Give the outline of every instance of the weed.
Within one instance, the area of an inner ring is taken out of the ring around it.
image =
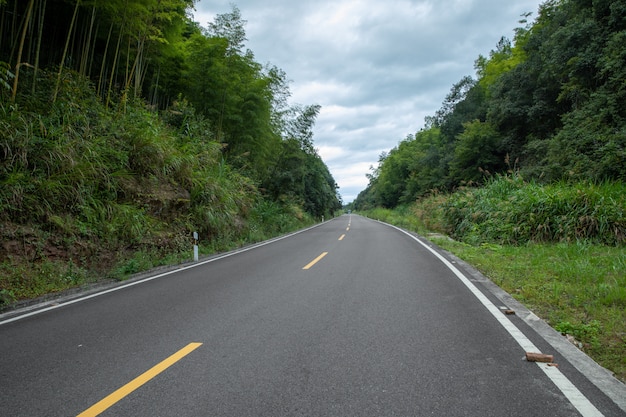
[[[530,241],[543,242],[574,241],[588,241],[596,243],[612,245],[621,245],[626,243],[626,184],[609,182],[598,184],[591,183],[539,185],[533,182],[527,183],[518,177],[500,176],[491,179],[483,188],[462,190],[450,196],[443,206],[443,228],[455,238],[474,244],[485,242],[493,242],[511,244],[523,244]]]
[[[34,298],[47,294],[60,291],[78,286],[90,280],[88,272],[71,261],[65,262],[43,259],[36,263],[17,265],[9,261],[0,264],[0,289],[5,305],[21,299]]]
[[[563,334],[568,334],[574,336],[577,340],[590,345],[594,348],[598,348],[600,344],[599,335],[601,326],[597,320],[593,320],[588,323],[577,323],[573,324],[568,321],[564,321],[557,323],[554,327],[555,329]]]
[[[5,289],[0,289],[0,308],[4,307],[3,306],[11,304],[17,300],[17,299],[13,291]]]

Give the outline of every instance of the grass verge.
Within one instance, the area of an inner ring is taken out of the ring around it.
[[[626,382],[626,250],[622,247],[614,247],[581,243],[562,243],[530,244],[522,246],[505,246],[490,244],[474,246],[446,239],[433,238],[434,242],[472,265],[560,332],[574,337],[579,348],[603,366],[613,372],[621,381]]]

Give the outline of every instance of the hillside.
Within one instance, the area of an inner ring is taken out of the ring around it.
[[[245,49],[245,23],[237,8],[217,17],[209,29],[202,29],[186,15],[193,1],[79,2],[31,0],[0,2],[0,240],[0,308],[15,301],[105,278],[123,279],[129,274],[155,266],[191,259],[192,232],[199,232],[201,253],[212,252],[263,239],[306,225],[341,208],[336,183],[314,147],[312,129],[320,109],[318,105],[290,105],[286,74],[278,68],[257,64],[251,51]]]
[[[534,22],[529,22],[525,16],[513,40],[502,38],[488,57],[480,56],[475,61],[476,77],[466,76],[453,86],[438,112],[426,118],[425,128],[409,135],[394,148],[381,154],[378,165],[370,175],[369,185],[354,202],[355,209],[366,209],[379,206],[389,208],[410,203],[433,192],[449,192],[463,186],[481,186],[493,176],[513,173],[540,183],[591,181],[597,183],[626,180],[626,2],[619,1],[547,0],[543,3]]]

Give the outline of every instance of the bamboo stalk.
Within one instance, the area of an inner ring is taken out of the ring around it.
[[[77,0],[67,37],[61,61],[54,92],[53,97],[53,103],[55,102],[57,97],[60,86],[61,77],[65,59],[67,54],[68,47],[69,47],[70,40],[79,6],[81,0]]]
[[[38,76],[40,54],[44,23],[45,13],[47,2],[47,0],[43,0],[43,3],[40,3],[39,19],[38,36],[36,49],[35,56],[34,73],[32,87],[32,94],[34,94],[36,90],[37,74]]]
[[[21,59],[26,33],[28,26],[34,3],[34,0],[30,0],[30,1],[25,19],[19,46],[13,87],[11,97],[11,104],[15,101],[17,91],[19,75],[21,63]]]

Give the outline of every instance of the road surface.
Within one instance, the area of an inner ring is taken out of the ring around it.
[[[448,255],[439,255],[413,235],[381,223],[354,215],[345,215],[302,232],[140,280],[131,281],[106,292],[42,306],[25,314],[0,316],[0,416],[272,416],[622,416],[626,414],[597,381],[580,372],[576,364],[565,357],[520,314],[506,315],[503,310],[512,308],[480,278]],[[553,355],[558,367],[525,361],[526,351]],[[612,396],[619,396],[623,385],[616,384]]]

